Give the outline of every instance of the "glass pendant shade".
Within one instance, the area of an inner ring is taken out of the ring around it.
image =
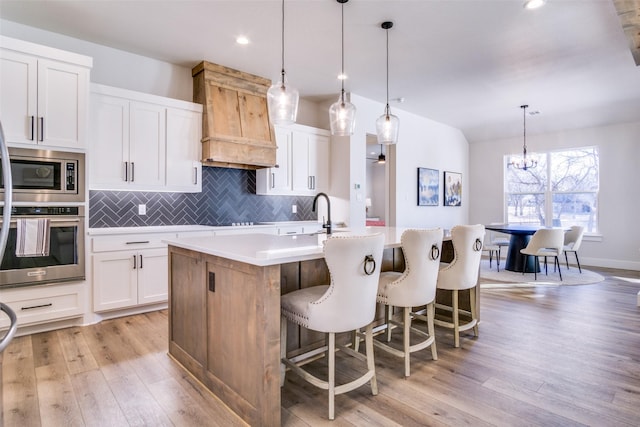
[[[286,85],[283,73],[283,79],[273,85],[268,89],[267,96],[269,119],[273,125],[287,125],[295,123],[297,116],[299,97],[299,93],[296,89]]]
[[[386,34],[386,104],[385,111],[376,121],[376,126],[377,140],[379,144],[392,145],[397,143],[399,131],[399,118],[396,116],[391,114],[389,103],[389,53],[388,30],[393,27],[393,22],[389,21],[386,21],[381,24],[381,28],[385,30]]]
[[[376,126],[377,140],[379,144],[383,144],[388,145],[396,144],[398,140],[399,128],[399,118],[391,113],[388,110],[376,120]]]
[[[286,85],[285,68],[285,60],[284,56],[285,48],[284,44],[285,38],[285,9],[284,0],[282,0],[282,36],[281,41],[282,45],[281,50],[282,59],[281,74],[281,79],[270,87],[267,92],[267,104],[269,120],[272,125],[287,125],[295,123],[297,116],[299,97],[299,92],[294,88]]]
[[[344,94],[342,94],[338,100],[338,101],[331,105],[329,110],[331,134],[338,136],[349,136],[354,133],[355,123],[356,107],[351,103],[344,99]]]

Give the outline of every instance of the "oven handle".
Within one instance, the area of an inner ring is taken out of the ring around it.
[[[50,218],[50,223],[78,223],[83,219],[79,218],[70,219],[68,218],[64,219],[60,219]],[[10,225],[17,225],[17,220],[15,219],[11,219],[10,221]],[[42,217],[30,217],[33,218],[44,218]],[[2,222],[1,220],[0,223]]]

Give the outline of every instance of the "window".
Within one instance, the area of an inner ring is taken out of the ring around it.
[[[538,224],[544,226],[560,226],[583,225],[586,232],[594,233],[598,231],[597,214],[597,207],[599,184],[599,158],[596,146],[535,154],[539,163],[535,168],[524,170],[514,168],[508,165],[510,156],[505,156],[505,205],[506,215],[508,223]]]

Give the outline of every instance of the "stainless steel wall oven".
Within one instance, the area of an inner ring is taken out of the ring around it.
[[[78,280],[84,280],[85,276],[84,244],[85,222],[84,206],[16,206],[12,207],[11,226],[4,255],[0,265],[0,284],[2,288]],[[49,253],[45,256],[25,257],[16,255],[17,239],[17,221],[21,218],[49,218]]]

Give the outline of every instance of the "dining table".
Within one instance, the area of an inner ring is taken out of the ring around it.
[[[545,227],[540,225],[530,224],[506,224],[495,224],[485,225],[485,229],[507,234],[509,234],[510,238],[505,266],[506,270],[517,272],[522,272],[526,262],[525,272],[540,272],[540,265],[536,261],[535,257],[528,257],[519,251],[526,247],[529,242],[532,235],[538,230]]]

